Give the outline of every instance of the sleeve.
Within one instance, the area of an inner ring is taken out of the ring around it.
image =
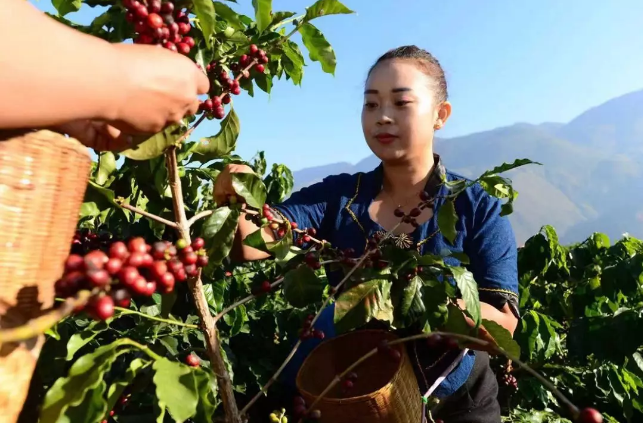
[[[277,205],[272,205],[272,209],[291,222],[296,222],[300,229],[310,228],[314,228],[322,238],[326,235],[324,231],[323,220],[328,204],[328,200],[331,193],[335,191],[333,187],[335,178],[329,177],[322,181],[302,189],[294,193],[285,201]]]
[[[513,314],[519,319],[518,292],[517,248],[514,234],[509,219],[500,215],[502,201],[485,194],[475,208],[470,230],[470,234],[465,242],[465,252],[470,260],[470,269],[478,285],[480,300],[500,309],[509,304]]]

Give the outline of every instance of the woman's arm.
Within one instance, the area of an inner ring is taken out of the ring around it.
[[[154,133],[199,107],[197,95],[207,92],[209,85],[207,78],[189,59],[181,55],[151,46],[127,44],[112,44],[68,27],[49,17],[24,0],[3,0],[0,10],[0,34],[5,42],[0,44],[0,128],[29,128],[52,127],[75,120],[94,119],[114,122],[119,129]]]
[[[327,182],[331,179],[325,179],[324,181],[305,188],[293,194],[283,203],[273,206],[275,218],[280,219],[286,219],[291,222],[296,222],[300,228],[315,228],[318,232],[318,237],[324,239],[329,235],[322,230],[322,222],[326,209],[328,195],[341,195],[330,185],[334,184]],[[255,224],[241,217],[231,255],[234,260],[250,261],[268,258],[269,254],[243,244],[243,239],[259,229]],[[235,194],[232,182],[232,173],[254,173],[250,166],[233,164],[227,166],[218,176],[214,186],[214,197],[216,202],[220,204],[227,200],[227,196]],[[262,233],[264,241],[269,242],[276,240],[270,228],[263,228]]]
[[[0,33],[5,41],[14,38],[13,42],[2,42],[0,48],[0,128],[14,128],[51,125],[76,119],[115,118],[119,97],[124,95],[123,75],[118,75],[119,70],[115,65],[117,55],[110,44],[100,39],[73,30],[49,17],[24,0],[4,0],[0,15]]]
[[[482,319],[494,321],[506,329],[513,335],[518,323],[518,285],[517,252],[515,237],[508,218],[500,216],[501,201],[497,199],[484,194],[474,210],[464,250],[471,262],[469,268],[472,273],[477,284],[481,303],[481,315]],[[481,338],[490,340],[489,334],[482,327]],[[458,303],[464,310],[464,302],[460,299]],[[470,325],[475,325],[471,319],[467,319]]]

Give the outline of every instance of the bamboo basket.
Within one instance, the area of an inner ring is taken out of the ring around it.
[[[393,345],[402,355],[402,360],[397,362],[378,354],[366,360],[355,369],[358,377],[349,397],[342,397],[341,392],[341,384],[337,384],[328,394],[318,402],[315,408],[321,411],[321,422],[334,423],[356,423],[360,422],[383,423],[420,423],[422,419],[422,401],[415,374],[404,344]],[[336,337],[324,342],[314,349],[304,362],[297,376],[297,388],[309,406],[316,399],[335,377],[368,352],[379,345],[382,340],[394,341],[398,337],[390,332],[376,330],[359,330]]]
[[[54,284],[63,272],[64,261],[70,250],[72,237],[76,227],[89,176],[91,161],[87,148],[74,139],[47,130],[35,131],[0,131],[0,328],[18,327],[53,306],[54,298]],[[7,344],[0,346],[0,423],[12,423],[16,421],[22,408],[44,337],[40,336],[18,344]]]

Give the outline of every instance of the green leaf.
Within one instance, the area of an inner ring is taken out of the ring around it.
[[[80,404],[66,410],[65,414],[59,419],[57,423],[95,422],[101,421],[108,411],[107,405],[103,395],[106,389],[106,382],[101,379],[95,388],[88,393]]]
[[[517,159],[512,163],[504,163],[501,165],[497,166],[490,170],[483,173],[481,177],[498,174],[504,172],[523,166],[529,164],[533,164],[542,165],[541,163],[535,162],[528,159]]]
[[[409,281],[397,280],[393,283],[392,292],[392,303],[394,307],[395,321],[394,323],[397,328],[401,328],[409,326],[419,320],[426,311],[422,296],[422,289],[423,285],[422,280],[418,275]]]
[[[391,287],[391,282],[383,279],[375,279],[360,284],[342,293],[337,299],[335,305],[334,320],[338,333],[343,333],[355,329],[364,325],[373,319],[384,321],[392,322],[394,318],[393,313],[393,306],[390,293]]]
[[[225,4],[216,0],[214,3],[216,12],[218,16],[222,18],[232,27],[236,29],[241,30],[245,29],[245,27],[241,20],[239,15],[235,11]]]
[[[211,375],[211,373],[200,370],[194,372],[199,401],[194,421],[201,422],[210,422],[217,406],[217,386],[216,382]]]
[[[235,111],[231,108],[227,116],[222,120],[220,130],[215,136],[207,137],[200,140],[192,151],[200,156],[197,160],[204,163],[213,160],[222,158],[234,150],[236,146],[236,142],[240,132],[240,126],[238,117]]]
[[[261,179],[257,175],[250,173],[236,173],[231,175],[232,185],[236,193],[245,199],[246,203],[252,207],[257,208],[261,208],[265,202],[266,198],[266,188]]]
[[[351,14],[355,12],[347,8],[347,7],[337,0],[319,0],[308,8],[306,10],[306,14],[303,21],[309,21],[316,18],[323,16],[337,14]]]
[[[314,271],[308,265],[301,265],[296,268],[286,273],[284,277],[283,289],[286,300],[295,307],[299,308],[303,308],[322,299],[324,285]]]
[[[456,224],[458,220],[458,217],[456,213],[454,200],[448,199],[439,208],[437,219],[438,226],[443,236],[452,244],[455,240],[457,233],[456,228]]]
[[[200,27],[202,31],[204,39],[208,48],[212,47],[212,39],[216,32],[216,15],[213,0],[193,0],[193,10],[199,21]]]
[[[104,152],[99,155],[98,164],[98,169],[95,178],[95,182],[99,185],[104,185],[107,181],[112,173],[114,173],[116,169],[116,162],[114,154],[111,152]]]
[[[267,253],[271,253],[270,252],[262,235],[263,230],[261,228],[247,236],[243,239],[243,244],[254,248]]]
[[[461,267],[449,267],[452,273],[465,304],[466,310],[476,324],[476,328],[480,323],[481,314],[480,311],[480,304],[477,285],[471,272]]]
[[[164,358],[155,361],[153,365],[155,372],[153,379],[156,389],[156,395],[159,401],[166,405],[167,409],[175,420],[179,422],[183,422],[195,414],[198,401],[198,394],[194,375],[190,368],[180,363],[171,361]]]
[[[71,360],[77,351],[95,338],[101,332],[110,328],[105,322],[93,321],[85,330],[73,334],[67,343],[67,355],[66,359],[67,361]]]
[[[56,9],[61,17],[66,15],[66,14],[78,11],[82,5],[82,0],[52,0],[52,4]]]
[[[309,23],[304,23],[299,29],[304,44],[308,50],[310,59],[314,61],[319,61],[324,72],[334,75],[336,64],[336,58],[334,50],[319,29]]]
[[[252,4],[254,8],[255,12],[255,16],[258,33],[262,33],[269,26],[272,20],[271,11],[272,13],[272,0],[252,0]]]
[[[241,330],[243,326],[248,320],[246,309],[244,305],[239,305],[230,312],[224,315],[224,319],[225,323],[231,327],[229,336],[231,337],[237,335]]]
[[[463,310],[456,306],[450,303],[447,308],[448,308],[448,313],[447,322],[445,326],[445,331],[459,334],[470,335],[471,331],[471,328],[467,322],[465,314]]]
[[[220,207],[213,212],[213,214],[208,217],[204,223],[202,231],[202,236],[206,242],[206,246],[210,260],[215,264],[220,264],[229,253],[232,247],[240,215],[239,209],[231,209],[228,207]]]
[[[304,58],[297,44],[289,40],[282,44],[282,49],[287,59],[287,60],[282,59],[286,73],[292,78],[295,85],[301,85],[301,83],[303,76]]]
[[[141,370],[151,363],[140,358],[136,358],[131,361],[129,366],[124,376],[113,383],[110,386],[107,393],[107,410],[113,410],[118,401],[121,397],[126,387],[130,385]]]
[[[80,357],[71,367],[67,377],[59,378],[47,392],[41,409],[40,418],[40,423],[56,423],[69,407],[73,407],[81,404],[87,394],[97,387],[103,381],[105,372],[109,369],[112,363],[123,350],[117,351],[117,347],[121,344],[117,341],[99,348],[92,353]]]
[[[137,136],[135,142],[136,146],[131,149],[123,151],[119,154],[134,160],[148,160],[162,155],[168,147],[176,143],[183,134],[185,128],[179,124],[175,124],[170,126],[163,131],[156,134],[148,138],[146,137]]]
[[[494,339],[498,346],[516,358],[520,358],[520,347],[514,339],[509,331],[494,321],[483,319],[482,324],[484,327]]]
[[[285,20],[290,18],[296,14],[295,12],[285,11],[276,11],[278,12],[273,12],[272,16],[272,20],[270,24],[271,29],[277,26]]]

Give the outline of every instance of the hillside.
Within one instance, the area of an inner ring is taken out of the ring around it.
[[[436,140],[435,149],[443,158],[448,168],[468,177],[473,177],[498,164],[520,158],[528,158],[540,162],[544,166],[532,166],[509,173],[519,194],[514,213],[511,218],[517,240],[520,244],[546,223],[556,227],[563,242],[580,241],[595,231],[606,232],[613,240],[626,232],[638,237],[643,237],[643,90],[616,98],[583,113],[568,123],[518,124],[454,138]],[[345,172],[351,173],[372,170],[380,161],[374,156],[369,156],[356,164],[336,163],[294,172],[296,190],[320,180],[327,175]]]

